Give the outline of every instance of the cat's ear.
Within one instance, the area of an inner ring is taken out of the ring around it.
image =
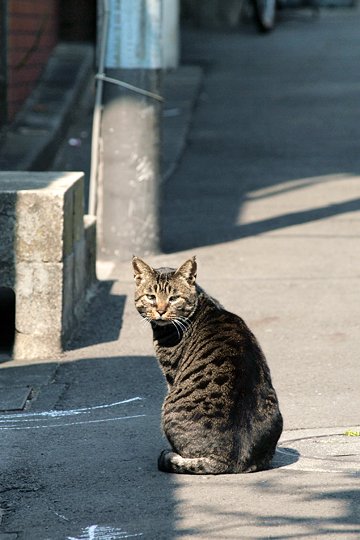
[[[188,283],[193,284],[195,283],[197,272],[197,265],[195,256],[188,260],[179,267],[176,272],[175,275],[180,275],[185,278]]]
[[[143,279],[145,279],[150,276],[154,274],[154,271],[152,267],[151,267],[141,259],[135,256],[133,256],[132,262],[134,273],[134,278],[137,285],[139,285]]]

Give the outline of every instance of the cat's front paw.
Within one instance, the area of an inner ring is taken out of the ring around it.
[[[160,455],[158,459],[158,469],[161,471],[166,472],[170,472],[171,470],[171,458],[176,455],[175,453],[170,450],[163,450]]]

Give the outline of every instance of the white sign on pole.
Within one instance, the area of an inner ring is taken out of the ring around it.
[[[128,68],[157,69],[162,67],[161,21],[161,0],[109,0],[109,27],[105,68]]]

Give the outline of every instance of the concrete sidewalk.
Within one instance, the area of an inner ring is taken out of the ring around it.
[[[286,424],[272,470],[254,474],[193,477],[160,474],[156,468],[157,454],[165,445],[158,426],[164,385],[153,355],[150,329],[144,326],[133,306],[133,280],[129,263],[99,264],[104,280],[101,293],[92,304],[79,334],[63,357],[33,366],[10,367],[0,371],[0,376],[35,386],[36,379],[43,381],[27,413],[0,416],[1,446],[0,475],[0,505],[5,511],[0,529],[0,539],[54,540],[97,538],[104,540],[138,536],[153,540],[164,539],[331,538],[354,539],[360,537],[359,501],[360,407],[359,385],[360,179],[360,75],[358,64],[360,11],[356,10],[322,11],[319,20],[302,11],[283,14],[273,35],[259,36],[251,31],[229,34],[190,30],[183,33],[183,62],[205,65],[203,87],[193,119],[187,148],[179,165],[164,186],[162,225],[164,254],[149,259],[152,264],[177,266],[190,255],[197,254],[200,284],[229,309],[240,314],[256,334],[268,358]]]

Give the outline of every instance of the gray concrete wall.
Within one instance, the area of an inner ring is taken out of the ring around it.
[[[15,335],[13,358],[22,360],[40,358],[60,353],[83,314],[88,290],[96,280],[95,263],[95,229],[96,225],[95,218],[88,216],[84,219],[83,202],[83,173],[0,172],[0,286],[12,288],[16,294]]]

